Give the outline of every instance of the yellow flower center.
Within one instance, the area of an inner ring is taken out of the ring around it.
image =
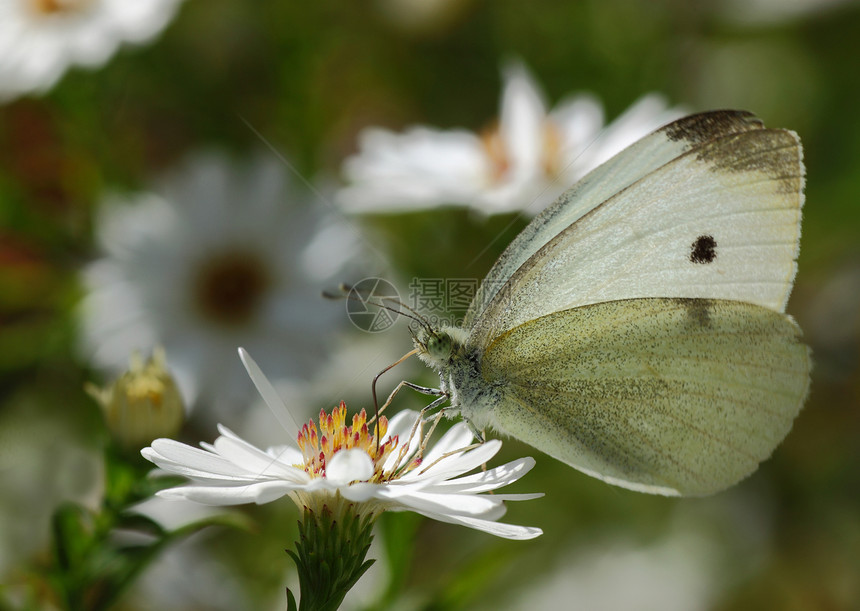
[[[358,449],[366,452],[374,464],[374,475],[367,481],[376,482],[386,481],[397,476],[396,470],[384,472],[383,468],[388,458],[398,445],[398,436],[393,436],[381,444],[376,440],[384,437],[387,431],[388,422],[385,416],[381,416],[371,435],[367,422],[367,415],[364,409],[353,417],[351,426],[346,426],[346,405],[343,401],[328,414],[324,410],[320,410],[319,423],[319,431],[312,419],[304,426],[298,436],[298,445],[304,457],[304,465],[297,465],[313,477],[325,477],[327,464],[338,451],[346,449]]]
[[[508,153],[503,140],[500,135],[498,122],[481,133],[481,141],[483,145],[491,166],[491,182],[494,184],[500,183],[504,178],[510,167],[510,161]]]
[[[92,0],[30,0],[31,6],[39,15],[53,15],[65,13],[72,13],[78,11]]]
[[[491,167],[490,180],[492,184],[499,184],[505,179],[511,167],[512,161],[509,153],[501,136],[497,122],[482,132],[480,138]],[[544,174],[549,178],[555,177],[561,169],[561,154],[562,138],[558,127],[552,122],[548,120],[543,123],[543,148],[541,156],[541,163]]]
[[[544,171],[547,177],[553,178],[559,174],[563,168],[561,166],[562,161],[561,157],[562,139],[560,131],[556,125],[550,121],[546,121],[543,126],[544,135],[543,142],[543,150],[542,163]]]

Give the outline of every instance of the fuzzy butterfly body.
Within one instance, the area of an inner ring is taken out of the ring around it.
[[[794,132],[767,128],[748,112],[716,111],[685,117],[650,134],[593,171],[537,217],[513,241],[486,276],[461,326],[424,331],[415,338],[419,356],[438,373],[453,407],[478,428],[491,427],[523,441],[592,476],[633,490],[668,495],[707,495],[723,489],[750,475],[786,436],[808,393],[810,358],[797,324],[784,312],[796,272],[804,181],[801,144]]]

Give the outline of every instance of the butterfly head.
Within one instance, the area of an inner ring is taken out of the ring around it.
[[[461,328],[445,326],[440,329],[427,326],[419,329],[413,336],[413,341],[418,353],[419,358],[431,367],[438,371],[445,367],[450,361],[452,357],[464,343],[466,334]]]

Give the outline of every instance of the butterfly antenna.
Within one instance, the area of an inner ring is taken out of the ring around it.
[[[432,335],[436,335],[429,321],[413,308],[402,302],[399,298],[383,296],[374,301],[369,299],[363,299],[352,294],[353,291],[362,292],[359,288],[340,283],[338,294],[323,290],[323,297],[329,299],[346,299],[359,302],[363,304],[369,304],[406,317],[420,324]],[[374,414],[372,421],[376,423],[378,433],[378,423],[380,412],[376,387],[378,380],[382,375],[408,358],[418,353],[419,349],[415,348],[390,365],[386,367],[374,376],[371,387],[374,409]],[[377,451],[379,449],[380,437],[377,433],[376,438]],[[411,336],[415,339],[415,334],[410,325],[409,330]],[[384,302],[391,302],[398,307],[393,307]]]
[[[338,294],[327,291],[322,291],[322,296],[327,299],[344,299],[358,302],[364,304],[369,304],[413,320],[430,330],[430,325],[423,317],[398,299],[385,297],[376,302],[369,299],[364,299],[351,295],[352,290],[358,292],[361,290],[345,284],[339,286],[340,293]],[[412,313],[410,314],[386,304],[382,300],[390,300]]]
[[[389,297],[382,297],[383,300],[391,301],[400,307],[415,315],[412,318],[423,325],[428,331],[432,331],[432,328],[428,320],[416,310],[403,302],[399,298]]]

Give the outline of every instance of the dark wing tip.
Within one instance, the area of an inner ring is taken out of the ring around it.
[[[668,139],[673,141],[686,140],[692,147],[727,135],[764,128],[763,122],[750,112],[737,110],[714,110],[695,114],[684,117],[662,128]]]

